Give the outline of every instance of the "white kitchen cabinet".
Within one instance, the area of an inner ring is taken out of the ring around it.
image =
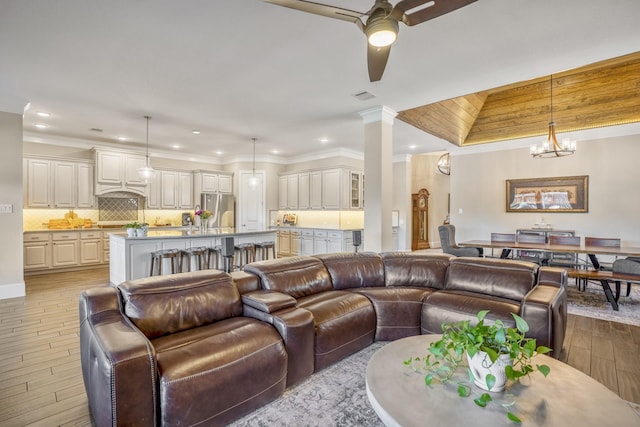
[[[53,207],[58,208],[72,208],[76,207],[76,196],[75,191],[77,187],[76,174],[76,163],[55,161],[52,162],[53,174],[53,201],[54,199]]]
[[[322,194],[322,171],[315,171],[309,173],[309,201],[310,209],[323,209]]]
[[[298,174],[287,175],[287,209],[298,209],[298,198],[299,194],[298,193],[299,189]]]
[[[303,173],[298,173],[298,209],[305,210],[310,209],[310,173],[307,172]]]
[[[152,209],[161,209],[161,200],[162,196],[161,191],[162,187],[161,180],[162,179],[156,179],[148,184],[147,191],[146,204],[147,208]],[[161,178],[161,172],[159,177]]]
[[[27,182],[25,186],[26,190],[25,201],[26,199],[26,207],[33,208],[47,208],[52,207],[52,182],[51,172],[52,164],[50,160],[30,159],[26,159],[26,176]]]
[[[301,250],[300,245],[301,247],[301,234],[299,230],[291,230],[290,233],[290,254],[291,256],[295,256],[300,255]]]
[[[278,183],[278,208],[282,210],[288,208],[287,200],[288,198],[288,188],[287,184],[288,184],[287,176],[280,176]]]
[[[178,208],[183,209],[190,209],[194,207],[193,198],[193,174],[189,172],[178,172]]]
[[[117,151],[95,150],[95,163],[96,167],[95,176],[95,194],[100,195],[114,191],[130,191],[142,195],[146,195],[146,189],[147,185],[138,175],[138,169],[146,165],[146,156],[137,154]]]
[[[287,256],[291,255],[291,234],[289,230],[280,230],[277,234],[277,240],[278,244],[277,249],[278,256]]]
[[[78,252],[79,254],[79,236],[78,232],[64,232],[62,233],[58,232],[52,234],[52,267],[76,266],[79,262]]]
[[[299,255],[310,256],[314,254],[314,236],[313,230],[303,229],[300,236],[300,240]]]
[[[93,231],[80,231],[80,256],[79,263],[83,265],[86,264],[96,264],[101,262],[103,251],[102,232],[98,230]]]
[[[364,190],[363,179],[364,177],[362,173],[353,171],[349,171],[349,203],[350,203],[349,207],[352,209],[360,209],[364,208],[364,195],[363,188]]]
[[[232,188],[233,174],[218,172],[197,170],[193,172],[192,191],[193,196],[191,205],[199,202],[201,193],[217,193],[232,194]]]
[[[25,207],[30,208],[90,208],[94,206],[93,185],[93,166],[89,163],[84,162],[62,161],[45,159],[29,158],[24,161],[25,174],[24,195]]]
[[[169,171],[160,171],[161,193],[161,208],[166,209],[173,209],[177,208],[178,200],[178,176],[177,172]]]
[[[77,163],[76,183],[77,187],[76,192],[76,208],[91,208],[95,207],[94,185],[93,184],[94,180],[93,176],[94,168],[92,164],[84,163]]]
[[[340,192],[341,184],[341,171],[338,169],[332,169],[328,170],[322,171],[322,203],[324,209],[341,209],[341,204]]]
[[[232,185],[232,175],[224,174],[220,174],[218,178],[219,180],[219,192],[221,193],[228,194],[232,194],[233,190]]]
[[[24,235],[24,269],[28,270],[47,269],[51,267],[51,247],[50,234],[45,232],[43,233],[29,233]]]

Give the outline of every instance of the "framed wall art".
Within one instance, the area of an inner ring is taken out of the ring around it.
[[[572,176],[568,177],[558,177],[523,179],[506,180],[506,212],[563,212],[584,213],[588,212],[588,176]]]

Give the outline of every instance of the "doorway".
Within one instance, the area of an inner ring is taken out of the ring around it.
[[[266,215],[264,204],[265,194],[265,171],[255,171],[255,176],[253,171],[239,171],[238,220],[237,231],[245,232],[248,231],[260,231],[265,229]]]

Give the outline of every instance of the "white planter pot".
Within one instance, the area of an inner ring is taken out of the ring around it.
[[[136,235],[139,237],[146,236],[147,234],[148,228],[146,227],[142,227],[136,230]]]
[[[137,235],[136,230],[137,229],[132,228],[128,228],[126,229],[127,233],[127,236],[130,237],[135,237]]]
[[[513,361],[508,354],[502,354],[493,364],[487,352],[479,351],[471,359],[467,353],[467,358],[470,369],[474,378],[474,383],[482,389],[494,392],[499,392],[504,390],[507,378],[506,379],[505,368],[507,366],[512,366]],[[486,376],[489,374],[493,374],[496,380],[495,385],[489,390],[486,383]]]

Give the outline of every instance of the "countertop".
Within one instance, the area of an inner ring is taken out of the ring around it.
[[[337,228],[315,227],[309,227],[293,225],[282,225],[278,226],[271,226],[270,229],[278,231],[281,230],[292,230],[305,229],[316,230],[337,231],[348,231],[363,230],[363,228]]]
[[[191,230],[187,227],[180,227],[180,229],[167,230],[149,229],[147,236],[133,237],[129,237],[125,234],[113,234],[112,237],[128,240],[141,240],[175,238],[194,238],[222,236],[244,236],[269,233],[274,233],[277,231],[268,229],[253,231],[237,231],[233,228],[213,229],[208,229],[206,233],[203,233],[195,227]]]

